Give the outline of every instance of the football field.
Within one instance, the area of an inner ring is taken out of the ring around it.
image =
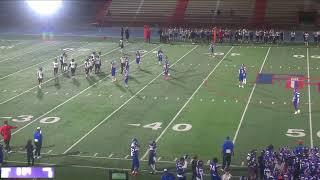
[[[317,84],[320,80],[320,51],[318,47],[259,45],[216,46],[215,56],[209,56],[207,45],[175,44],[150,44],[139,42],[133,42],[125,45],[125,51],[130,57],[129,87],[125,87],[119,69],[121,52],[117,42],[99,41],[78,41],[64,40],[50,41],[28,40],[0,40],[0,121],[8,120],[10,125],[19,126],[13,132],[11,143],[14,153],[6,155],[7,162],[11,165],[25,165],[26,157],[23,149],[28,139],[32,139],[36,127],[41,127],[44,138],[42,152],[43,157],[35,162],[41,165],[56,165],[56,179],[69,179],[75,177],[79,179],[104,179],[107,170],[131,169],[129,144],[132,138],[137,138],[141,146],[140,150],[141,168],[146,175],[148,156],[147,151],[149,142],[153,140],[157,142],[158,171],[167,168],[174,170],[175,161],[185,154],[192,156],[196,154],[206,163],[215,156],[221,161],[221,145],[226,137],[230,136],[235,144],[235,155],[231,165],[236,168],[241,167],[249,151],[253,149],[262,150],[271,143],[277,148],[286,145],[293,148],[300,139],[310,146],[318,146],[320,135],[320,98]],[[59,73],[57,80],[53,76],[53,62],[65,50],[70,58],[74,58],[78,65],[75,79],[71,78],[69,73]],[[299,76],[304,77],[305,86],[300,91],[300,114],[295,115],[292,103],[292,89],[286,88],[286,77]],[[94,51],[102,51],[102,73],[86,78],[83,65],[84,61]],[[156,53],[160,47],[170,62],[170,80],[165,80],[162,75],[163,68],[157,64]],[[238,68],[245,63],[248,73],[246,88],[238,88]],[[117,63],[117,82],[113,83],[110,78],[110,63],[114,59]],[[44,70],[44,83],[41,89],[37,87],[36,70],[41,66]],[[255,83],[260,74],[273,77],[272,82]],[[141,70],[135,64],[135,53],[138,49],[142,54]],[[159,179],[159,177],[145,175],[145,179]]]

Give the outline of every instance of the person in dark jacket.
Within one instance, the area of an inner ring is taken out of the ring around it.
[[[4,145],[0,144],[0,166],[2,166],[4,158],[3,146]]]
[[[127,43],[129,40],[129,31],[128,26],[125,31],[126,41]]]
[[[25,148],[27,152],[27,166],[30,166],[30,160],[31,162],[31,166],[35,165],[34,164],[34,156],[33,151],[34,153],[34,148],[32,144],[32,140],[28,140],[26,145]]]
[[[122,26],[121,28],[121,40],[123,40],[124,32],[124,28]]]
[[[42,146],[42,137],[41,128],[39,127],[38,126],[34,134],[34,138],[35,150],[35,158],[39,159],[41,158],[40,153]]]
[[[196,180],[196,176],[197,174],[196,170],[198,158],[197,159],[197,155],[195,155],[192,159],[191,163],[192,171],[192,180]]]
[[[173,174],[167,171],[169,170],[165,169],[164,168],[164,172],[162,176],[161,175],[161,180],[175,180],[175,178],[174,174]]]

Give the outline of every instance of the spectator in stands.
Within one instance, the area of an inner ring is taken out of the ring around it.
[[[128,26],[125,31],[126,41],[127,43],[129,40],[130,33],[128,28]]]
[[[161,177],[161,180],[175,180],[175,178],[174,174],[173,174],[167,171],[169,170],[165,169],[164,168],[164,172]]]
[[[223,157],[222,169],[229,169],[229,167],[231,163],[231,158],[234,154],[234,145],[232,141],[231,142],[229,135],[224,142],[222,146],[222,159]]]

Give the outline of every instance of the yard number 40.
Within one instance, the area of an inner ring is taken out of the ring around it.
[[[187,124],[176,124],[171,128],[175,131],[180,131],[180,132],[184,131],[188,131],[191,130],[192,126],[193,125]],[[143,128],[151,128],[153,130],[157,130],[161,128],[162,122],[153,122],[155,123],[148,124],[143,126]]]

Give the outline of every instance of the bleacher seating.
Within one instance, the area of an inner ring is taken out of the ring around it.
[[[175,11],[176,5],[176,0],[163,0],[159,1],[149,0],[113,0],[110,9],[109,8],[110,14],[110,19],[112,22],[123,23],[164,23],[168,21]]]
[[[173,23],[198,24],[209,24],[213,23],[218,24],[266,24],[298,24],[298,12],[302,10],[314,10],[320,9],[320,3],[315,3],[312,0],[311,5],[304,4],[308,1],[302,0],[294,0],[286,1],[272,0],[262,1],[262,8],[260,10],[255,8],[259,5],[259,1],[255,0],[189,0],[185,12],[184,18],[178,20],[182,22],[175,22]],[[174,15],[179,1],[175,0],[113,0],[109,9],[108,21],[112,22],[112,23],[125,24],[129,26],[135,24],[171,24],[175,19]]]

